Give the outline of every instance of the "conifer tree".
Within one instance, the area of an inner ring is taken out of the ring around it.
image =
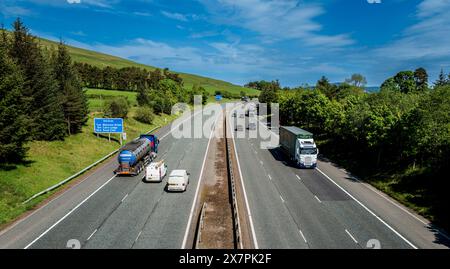
[[[23,111],[23,100],[21,97],[21,93],[24,83],[24,79],[22,74],[11,58],[7,55],[5,43],[0,44],[0,163],[10,162],[11,163],[20,161],[25,157],[26,151],[25,143],[29,140],[28,130],[29,120]],[[2,41],[6,41],[3,37]]]
[[[57,88],[64,113],[64,119],[66,123],[66,130],[69,135],[80,132],[83,125],[87,122],[88,108],[87,99],[80,82],[76,75],[75,71],[72,65],[70,56],[66,48],[62,42],[59,42],[57,53],[53,57],[53,68],[57,84]]]
[[[31,135],[33,139],[42,140],[52,140],[63,139],[65,135],[65,128],[64,115],[57,90],[57,84],[48,60],[43,55],[35,38],[30,34],[28,30],[18,18],[14,23],[14,29],[10,52],[10,54],[22,71],[25,79],[22,94],[26,101],[24,110],[31,119]]]

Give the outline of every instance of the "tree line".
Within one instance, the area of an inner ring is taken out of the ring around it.
[[[349,168],[356,173],[367,178],[382,174],[389,175],[400,174],[397,184],[400,192],[416,193],[415,199],[430,207],[441,224],[450,228],[450,221],[448,213],[450,202],[446,191],[450,185],[447,179],[450,165],[450,74],[446,75],[442,70],[437,81],[433,85],[429,85],[427,71],[421,67],[413,71],[401,71],[383,83],[379,92],[373,93],[366,93],[361,83],[352,83],[348,81],[339,85],[331,84],[326,77],[322,77],[312,89],[304,88],[282,89],[277,81],[265,83],[260,96],[260,102],[269,103],[279,103],[280,111],[280,124],[285,125],[294,125],[312,131],[316,138],[324,155]]]
[[[102,68],[86,63],[75,62],[74,66],[79,75],[83,87],[106,89],[132,91],[138,91],[145,88],[154,86],[160,80],[165,78],[172,80],[181,85],[183,84],[183,80],[178,74],[170,72],[168,68],[162,70],[156,69],[152,71],[148,71],[147,69],[135,67],[129,67],[117,68],[109,66]]]
[[[61,41],[56,50],[48,50],[42,49],[38,41],[18,18],[13,24],[13,32],[8,32],[2,27],[0,41],[0,163],[23,161],[27,150],[25,145],[28,141],[37,140],[51,141],[64,139],[66,136],[80,132],[82,127],[87,122],[88,108],[86,97],[67,50]]]

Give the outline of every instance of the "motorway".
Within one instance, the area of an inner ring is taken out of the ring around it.
[[[424,248],[448,248],[450,243],[449,237],[433,227],[429,222],[372,187],[358,180],[344,170],[325,160],[319,161],[317,169],[299,169],[291,165],[277,148],[261,149],[262,136],[277,139],[277,134],[267,128],[263,122],[258,122],[257,128],[261,136],[250,136],[250,130],[232,131],[236,135],[233,139],[242,180],[252,237],[255,248],[296,248],[301,249],[344,248],[355,249],[379,247],[401,249]],[[117,177],[112,173],[118,164],[115,157],[84,176],[79,182],[57,195],[42,206],[0,232],[0,248],[67,248],[68,244],[75,242],[82,248],[189,248],[188,235],[193,228],[196,199],[205,168],[215,164],[208,161],[207,154],[212,134],[211,127],[217,119],[221,105],[206,106],[202,114],[197,110],[193,115],[180,118],[177,124],[189,122],[204,123],[205,135],[195,138],[177,138],[171,135],[171,126],[164,126],[155,132],[161,140],[157,160],[164,159],[169,169],[187,169],[190,174],[190,185],[185,193],[167,193],[164,189],[166,179],[161,183],[143,183],[141,177]],[[236,119],[227,114],[229,125],[234,129]]]
[[[244,119],[232,117],[230,112],[228,121],[233,132],[239,163],[248,201],[248,210],[252,219],[256,245],[260,248],[302,248],[327,249],[346,248],[350,249],[371,248],[407,249],[416,248],[448,248],[450,244],[449,237],[432,228],[430,223],[368,185],[359,181],[341,169],[328,162],[319,161],[317,169],[299,169],[293,166],[278,148],[265,149],[261,148],[261,142],[266,141],[269,136],[278,141],[278,135],[267,128],[264,122],[258,121],[258,135],[250,134],[253,130],[236,131],[235,126],[240,125],[247,127],[248,117]]]
[[[219,105],[205,107],[204,113],[195,112],[192,118],[186,117],[178,121],[198,123],[205,123],[207,135],[197,138],[174,138],[171,134],[170,126],[165,126],[156,132],[161,141],[157,160],[164,159],[169,168],[168,173],[173,169],[186,169],[190,174],[190,183],[185,193],[169,193],[164,190],[166,179],[161,183],[146,183],[142,181],[143,173],[137,177],[116,177],[113,172],[117,165],[117,161],[114,157],[78,183],[37,210],[0,233],[0,248],[65,248],[73,242],[83,248],[182,248],[185,243],[184,238],[190,222],[191,211],[198,189],[199,179],[203,169],[205,157],[210,139],[211,127],[218,115],[212,112]]]

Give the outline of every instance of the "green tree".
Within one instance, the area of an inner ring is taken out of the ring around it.
[[[104,105],[103,111],[105,117],[118,118],[127,118],[128,112],[130,107],[127,99],[123,97],[120,97],[112,99],[106,101]]]
[[[447,80],[445,76],[445,74],[443,70],[444,69],[441,69],[438,80],[434,83],[435,87],[438,87],[447,85]]]
[[[269,107],[271,103],[278,103],[278,93],[281,89],[278,81],[273,81],[270,83],[265,83],[261,84],[261,92],[259,96],[259,102],[264,103],[266,103]]]
[[[136,114],[134,117],[137,121],[148,124],[152,124],[152,123],[154,119],[155,115],[150,107],[146,106],[142,106],[137,109]]]
[[[318,80],[316,84],[315,89],[322,93],[330,99],[336,98],[335,97],[338,91],[338,87],[337,86],[330,83],[328,79],[324,76],[322,76],[321,79]]]
[[[416,85],[416,89],[419,91],[424,91],[428,89],[428,75],[425,69],[421,67],[417,69],[416,69],[414,73],[414,78]]]
[[[24,112],[24,101],[22,95],[22,90],[24,86],[24,78],[22,73],[19,68],[15,65],[13,60],[7,54],[4,42],[0,47],[0,163],[10,162],[11,163],[22,161],[25,157],[27,149],[24,144],[30,140],[29,132],[30,120]]]
[[[380,89],[381,92],[386,91],[400,91],[399,86],[395,81],[393,77],[391,77],[384,81],[381,86]]]
[[[367,80],[366,79],[363,75],[359,74],[352,74],[352,76],[346,80],[347,83],[357,87],[363,87],[367,84]]]
[[[400,92],[405,93],[409,93],[415,91],[416,87],[416,83],[414,77],[414,72],[410,71],[401,71],[394,76],[394,80],[397,85],[398,85]]]
[[[31,117],[31,135],[33,139],[42,140],[50,140],[63,139],[66,134],[64,115],[57,88],[57,84],[48,60],[43,55],[35,39],[19,19],[14,22],[14,29],[10,52],[11,57],[15,60],[25,76],[25,83],[22,92],[22,94],[26,101],[25,112]]]
[[[82,126],[86,124],[88,117],[88,105],[86,96],[72,66],[71,59],[66,48],[61,41],[56,54],[53,58],[53,67],[59,93],[64,113],[64,118],[67,125],[67,134],[72,134],[81,132]]]

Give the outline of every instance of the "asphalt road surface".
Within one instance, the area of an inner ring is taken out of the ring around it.
[[[187,228],[191,210],[198,184],[208,143],[211,126],[205,130],[207,134],[198,138],[174,138],[171,134],[170,126],[166,126],[155,132],[161,140],[157,160],[164,159],[168,167],[168,175],[172,169],[186,169],[190,174],[190,183],[185,193],[169,193],[165,191],[166,177],[162,183],[146,183],[142,181],[143,173],[136,177],[119,177],[114,175],[113,171],[117,166],[117,159],[113,158],[92,173],[75,186],[70,188],[30,215],[9,227],[0,234],[0,248],[65,248],[69,245],[84,248],[181,248]],[[192,118],[186,117],[182,119],[186,122],[204,123],[212,125],[217,115],[211,114],[213,106],[208,106],[203,113],[194,112]]]
[[[360,181],[328,161],[319,161],[317,169],[299,169],[293,166],[277,148],[265,149],[261,147],[262,138],[258,136],[250,137],[250,131],[246,130],[248,117],[235,119],[229,115],[228,123],[233,130],[236,124],[235,120],[244,120],[242,131],[233,131],[238,160],[245,186],[244,191],[247,198],[255,245],[260,248],[390,248],[449,248],[449,237],[433,227],[429,222],[372,187]],[[187,231],[192,229],[192,213],[202,172],[210,164],[205,157],[211,137],[211,131],[218,114],[212,113],[214,106],[207,106],[203,114],[196,110],[192,117],[182,117],[178,122],[204,123],[205,134],[195,138],[173,138],[170,126],[165,126],[156,132],[161,141],[157,160],[165,159],[169,172],[174,169],[187,169],[190,174],[190,184],[185,193],[167,193],[164,188],[167,178],[161,183],[143,183],[141,175],[137,177],[117,177],[112,173],[117,166],[117,159],[113,158],[86,175],[76,184],[55,197],[44,205],[0,232],[0,248],[65,248],[72,246],[84,248],[181,248],[186,245]],[[257,121],[257,130],[265,137],[277,138],[276,133],[268,129],[263,122]]]
[[[247,129],[249,118],[232,117],[230,112],[229,119],[233,132],[242,175],[249,204],[249,209],[253,222],[253,228],[259,248],[312,248],[316,249],[343,248],[355,249],[366,248],[390,248],[399,249],[422,248],[448,248],[450,244],[447,236],[432,228],[430,223],[368,185],[359,181],[329,162],[319,161],[317,169],[297,169],[278,148],[265,149],[261,148],[262,137],[271,137],[278,140],[278,135],[267,128],[266,124],[258,120],[258,131],[261,135],[250,134],[251,131]],[[244,131],[236,130],[236,125],[244,125]]]

